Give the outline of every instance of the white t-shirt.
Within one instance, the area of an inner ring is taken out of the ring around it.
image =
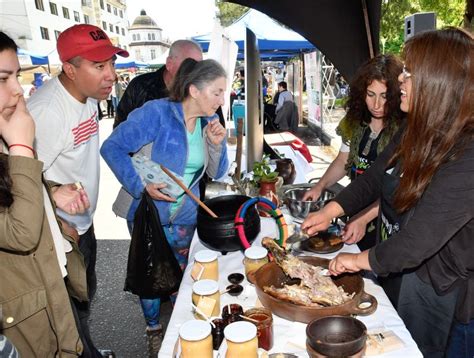
[[[97,113],[97,100],[90,98],[84,104],[75,99],[64,87],[57,76],[39,88],[27,102],[27,106],[36,124],[36,132],[35,147],[38,155],[38,159],[44,162],[44,174],[46,178],[63,184],[80,181],[88,195],[91,206],[85,213],[72,216],[58,209],[57,214],[66,221],[74,226],[80,235],[85,233],[91,226],[98,199],[99,179],[100,175],[99,168],[99,127]]]

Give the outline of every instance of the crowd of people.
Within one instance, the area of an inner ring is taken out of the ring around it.
[[[62,72],[36,90],[26,104],[18,78],[20,70],[15,41],[0,31],[0,302],[3,314],[0,329],[0,353],[13,357],[55,356],[114,357],[113,350],[96,348],[89,329],[90,308],[97,286],[95,270],[97,247],[93,221],[98,199],[100,154],[123,186],[112,209],[126,221],[132,233],[137,208],[145,192],[153,199],[167,240],[182,270],[187,264],[189,247],[196,228],[197,204],[185,193],[174,198],[164,193],[165,183],[145,183],[134,169],[130,153],[142,153],[182,177],[187,187],[198,197],[202,192],[203,177],[218,178],[228,171],[226,135],[221,108],[225,101],[226,72],[217,61],[203,60],[200,46],[189,40],[178,40],[172,44],[165,66],[154,72],[135,77],[126,87],[125,79],[117,76],[114,66],[116,56],[128,57],[128,52],[114,45],[101,29],[92,25],[81,24],[70,27],[58,36],[57,47],[62,64]],[[347,113],[337,129],[343,140],[339,154],[322,178],[307,194],[306,200],[317,200],[322,192],[345,175],[351,177],[352,183],[321,210],[308,216],[301,227],[310,234],[326,229],[334,218],[347,215],[349,219],[342,235],[347,244],[360,244],[361,254],[340,254],[330,262],[330,272],[334,275],[363,270],[373,270],[423,354],[428,357],[472,357],[474,353],[474,241],[474,187],[473,36],[462,29],[450,28],[418,34],[409,40],[404,47],[403,61],[391,55],[378,55],[360,68],[351,83],[346,107]],[[145,320],[149,355],[156,357],[164,335],[160,320],[160,297],[139,297]],[[101,100],[110,101],[109,115],[115,116],[114,130],[99,149],[99,106]],[[277,112],[293,99],[282,79],[279,84]]]

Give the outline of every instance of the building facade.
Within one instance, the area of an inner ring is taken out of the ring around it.
[[[132,56],[134,56],[137,60],[149,63],[153,63],[164,57],[167,53],[170,46],[169,41],[164,40],[162,34],[162,30],[151,17],[147,15],[145,10],[141,10],[140,16],[137,17],[129,29],[129,50]]]
[[[14,39],[19,47],[37,54],[44,55],[54,54],[56,47],[56,40],[62,31],[71,26],[82,23],[92,24],[104,29],[115,45],[128,49],[128,22],[126,16],[126,0],[0,0],[0,28]],[[53,62],[58,61],[57,57]]]

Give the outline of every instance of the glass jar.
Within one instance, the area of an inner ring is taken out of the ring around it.
[[[205,279],[197,281],[193,285],[193,289],[192,300],[193,304],[199,308],[201,312],[205,314],[208,318],[214,316],[219,316],[220,310],[220,294],[218,284],[215,280]],[[206,319],[196,312],[195,311],[194,315],[196,319]]]
[[[217,253],[213,251],[209,250],[202,250],[197,252],[194,258],[195,260],[191,274],[194,279],[197,280],[209,279],[213,280],[218,281],[219,275],[218,270],[218,266]]]
[[[245,268],[245,272],[247,280],[252,283],[255,283],[255,273],[258,269],[264,265],[269,262],[268,257],[268,252],[265,248],[256,246],[254,247],[250,247],[245,250],[245,257],[243,261]]]
[[[245,311],[244,315],[249,318],[258,322],[254,323],[257,328],[258,347],[264,349],[268,351],[273,347],[274,336],[273,335],[273,321],[272,314],[270,310],[262,307],[263,308],[253,308]]]
[[[224,330],[224,334],[227,344],[226,358],[240,358],[244,357],[249,358],[257,358],[258,344],[257,335],[257,329],[255,325],[249,322],[244,321],[240,321],[229,324]]]
[[[238,304],[228,304],[222,308],[222,318],[225,322],[226,326],[227,325],[234,322],[243,320],[244,319],[240,316],[244,313],[242,306]]]
[[[211,325],[207,322],[195,320],[191,320],[184,323],[179,330],[179,336],[181,351],[180,358],[192,358],[196,357],[213,358],[213,350],[211,330]]]

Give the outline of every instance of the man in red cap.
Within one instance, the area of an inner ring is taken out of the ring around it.
[[[104,352],[100,352],[95,348],[90,336],[88,325],[90,313],[90,303],[95,293],[97,283],[95,271],[97,245],[92,222],[97,203],[99,184],[99,161],[98,110],[97,101],[105,99],[109,96],[116,77],[114,66],[116,55],[128,57],[128,52],[113,45],[104,31],[94,25],[80,24],[71,27],[62,32],[57,41],[57,49],[63,65],[61,73],[38,89],[28,102],[27,106],[36,122],[36,149],[39,159],[44,162],[44,174],[47,179],[60,183],[81,182],[90,199],[90,208],[86,213],[72,216],[58,209],[57,214],[61,219],[68,234],[76,238],[86,266],[87,277],[88,301],[84,302],[74,297],[73,302],[78,314],[80,324],[78,328],[84,345],[84,357],[102,357]],[[109,350],[105,356],[114,356]]]

